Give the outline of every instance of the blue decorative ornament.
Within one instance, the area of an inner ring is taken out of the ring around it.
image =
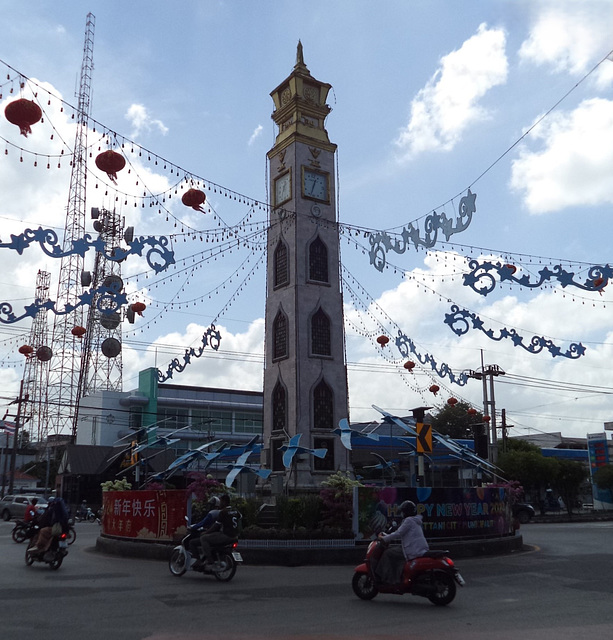
[[[230,470],[226,477],[225,484],[229,489],[232,485],[236,477],[241,473],[252,473],[265,480],[269,477],[273,470],[263,468],[259,465],[248,465],[247,461],[252,452],[253,451],[246,451],[233,463],[226,467]]]
[[[71,255],[80,255],[82,258],[91,247],[104,255],[106,259],[117,262],[121,262],[131,255],[137,255],[142,256],[144,252],[149,267],[157,273],[164,271],[171,265],[175,263],[174,252],[168,249],[169,239],[164,236],[157,238],[152,236],[137,238],[128,243],[129,249],[125,249],[118,247],[109,248],[101,238],[93,240],[91,235],[87,234],[82,238],[72,241],[72,249],[63,251],[55,231],[40,227],[36,230],[28,229],[18,235],[11,235],[11,241],[7,243],[0,242],[0,248],[15,250],[20,255],[32,244],[37,243],[46,255],[53,258],[60,258]]]
[[[163,382],[173,377],[173,372],[181,373],[191,362],[192,357],[197,358],[201,357],[204,351],[207,346],[216,351],[219,349],[221,338],[220,332],[215,329],[215,325],[212,324],[204,333],[202,339],[202,345],[197,348],[190,348],[185,350],[182,363],[178,358],[173,359],[167,369],[165,374],[158,369],[158,382]]]
[[[516,330],[504,328],[496,335],[494,330],[485,328],[484,323],[477,315],[465,309],[461,309],[456,305],[452,305],[450,313],[446,314],[444,321],[458,337],[465,334],[472,328],[480,330],[489,338],[495,341],[500,341],[504,339],[510,339],[514,346],[519,346],[534,355],[544,350],[548,350],[553,357],[559,356],[571,359],[576,359],[584,355],[586,348],[580,343],[571,343],[568,349],[564,352],[549,339],[538,336],[533,336],[528,345],[524,344],[524,338],[518,334]]]
[[[464,285],[469,287],[481,295],[486,296],[496,288],[496,274],[501,282],[512,282],[521,286],[531,288],[538,288],[552,280],[557,280],[563,288],[571,286],[587,291],[594,291],[601,292],[607,285],[609,281],[613,276],[613,268],[608,265],[593,265],[588,272],[588,278],[583,282],[575,281],[575,273],[567,271],[560,265],[556,265],[552,269],[545,267],[538,272],[539,280],[530,282],[530,276],[525,274],[518,278],[514,275],[518,268],[511,264],[494,263],[487,261],[471,260],[468,265],[472,272],[463,275]]]
[[[395,341],[397,347],[403,357],[408,357],[409,353],[413,353],[415,357],[419,360],[422,365],[427,365],[442,378],[448,377],[450,382],[463,386],[467,384],[469,378],[467,374],[463,372],[457,376],[446,363],[439,364],[434,357],[429,354],[422,354],[417,351],[415,344],[412,340],[399,330],[398,335]]]
[[[284,452],[283,457],[283,465],[287,468],[291,467],[293,459],[296,454],[309,454],[319,458],[324,458],[327,453],[327,449],[323,448],[313,449],[301,446],[299,444],[302,434],[297,434],[290,439],[288,444],[283,445],[278,449]]]
[[[370,262],[376,269],[382,272],[386,265],[386,252],[393,251],[398,254],[403,254],[412,243],[416,249],[420,246],[428,249],[434,247],[438,240],[439,230],[448,242],[452,235],[465,231],[472,221],[472,216],[476,209],[475,200],[477,196],[468,189],[467,195],[461,198],[458,209],[458,217],[454,220],[444,214],[432,213],[425,218],[424,227],[424,237],[420,237],[420,230],[411,223],[403,229],[398,240],[393,238],[386,232],[371,233],[369,237],[371,248],[369,252]]]
[[[333,433],[339,435],[342,443],[345,448],[352,451],[352,441],[356,438],[368,438],[376,441],[380,440],[378,434],[372,433],[365,433],[352,429],[351,428],[347,419],[341,419],[339,422],[339,427],[333,430]]]
[[[0,324],[14,324],[28,317],[34,318],[42,310],[50,311],[56,315],[65,315],[71,313],[76,309],[83,306],[91,304],[97,294],[96,308],[102,315],[111,315],[117,312],[123,304],[127,304],[127,296],[119,290],[119,285],[113,283],[109,286],[104,286],[84,292],[77,297],[79,301],[75,304],[67,304],[62,311],[55,308],[56,302],[49,300],[42,301],[37,299],[31,304],[25,307],[25,312],[19,316],[14,315],[12,305],[8,302],[0,302]]]

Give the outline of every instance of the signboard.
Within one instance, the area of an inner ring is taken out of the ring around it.
[[[493,537],[514,535],[515,531],[511,506],[507,490],[502,488],[440,488],[420,487],[416,488],[390,487],[358,487],[357,492],[357,519],[356,526],[358,539],[374,539],[378,533],[385,530],[394,520],[399,524],[402,518],[399,512],[399,505],[406,500],[412,500],[417,506],[417,513],[422,515],[425,537],[429,539]]]
[[[587,434],[587,440],[590,469],[590,474],[592,481],[592,489],[594,504],[594,508],[601,508],[610,509],[613,504],[613,497],[610,490],[601,488],[594,482],[593,477],[597,469],[605,465],[609,464],[609,456],[607,434],[604,432],[595,434]]]
[[[416,425],[416,429],[418,436],[416,440],[416,447],[417,453],[432,453],[433,449],[432,434],[432,429],[431,425],[417,422]]]
[[[140,491],[106,491],[102,493],[103,499],[102,533],[110,536],[142,540],[159,541],[171,541],[180,537],[185,529],[185,519],[188,507],[188,492],[183,490],[158,491],[152,490]]]

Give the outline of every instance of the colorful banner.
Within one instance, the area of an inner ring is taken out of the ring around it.
[[[514,535],[515,531],[510,500],[505,488],[428,488],[360,487],[357,491],[357,539],[374,539],[379,532],[386,530],[394,521],[399,525],[402,519],[398,508],[404,500],[412,500],[417,506],[417,512],[422,515],[425,535],[427,539],[496,537]]]
[[[606,432],[594,434],[587,434],[587,439],[590,467],[590,478],[592,481],[592,488],[594,508],[599,509],[610,509],[613,504],[612,492],[608,489],[600,488],[594,481],[594,473],[601,467],[609,464],[609,454],[607,436]]]
[[[140,491],[103,491],[102,533],[109,536],[152,541],[169,541],[178,539],[184,535],[186,523],[184,518],[188,513],[188,492],[183,490],[156,491],[152,490]]]

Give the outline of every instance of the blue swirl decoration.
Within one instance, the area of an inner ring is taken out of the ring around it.
[[[576,359],[584,355],[586,348],[580,343],[571,343],[565,352],[551,340],[540,336],[533,336],[528,344],[524,344],[524,338],[514,329],[503,328],[496,334],[494,330],[485,328],[483,320],[477,315],[465,309],[461,309],[456,305],[452,305],[450,313],[445,314],[445,322],[457,336],[462,336],[472,329],[480,330],[489,338],[494,341],[511,340],[514,346],[518,346],[533,354],[539,353],[546,349],[554,357],[558,356],[572,359]]]
[[[192,359],[201,357],[204,351],[207,346],[216,351],[219,349],[221,338],[220,332],[216,329],[213,323],[203,334],[201,345],[196,348],[191,347],[185,350],[182,361],[175,357],[169,365],[165,373],[157,369],[158,382],[163,382],[173,377],[174,372],[180,373],[191,363]]]

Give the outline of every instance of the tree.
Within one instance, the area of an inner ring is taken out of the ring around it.
[[[527,491],[533,491],[539,499],[543,489],[555,482],[559,471],[558,461],[554,458],[545,458],[538,447],[524,441],[509,440],[507,451],[499,455],[497,464],[502,469],[505,479],[518,481]]]
[[[598,468],[594,473],[593,479],[595,483],[600,489],[609,490],[613,492],[613,464],[608,464]]]
[[[473,425],[484,423],[482,413],[468,414],[469,405],[464,402],[459,402],[454,405],[445,404],[436,414],[432,416],[432,428],[440,434],[447,435],[455,439],[472,439],[474,434],[473,429]]]
[[[572,508],[576,501],[581,484],[585,480],[587,473],[585,466],[581,463],[568,460],[557,460],[559,469],[556,477],[553,483],[554,487],[562,498],[565,504],[568,515],[572,517]]]

